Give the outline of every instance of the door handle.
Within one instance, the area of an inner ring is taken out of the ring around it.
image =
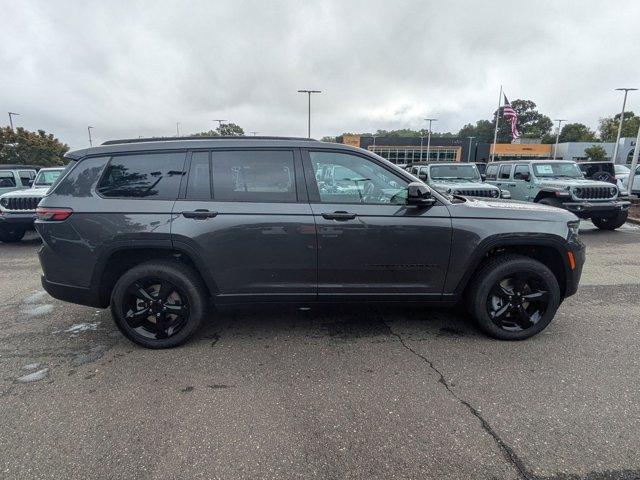
[[[321,214],[323,218],[330,220],[350,220],[355,219],[357,215],[355,213],[351,213],[344,211],[338,211],[334,212],[330,212],[324,213]]]
[[[197,209],[194,211],[183,211],[182,214],[185,218],[196,219],[202,219],[213,218],[217,216],[218,212],[214,211],[210,211],[205,209]]]

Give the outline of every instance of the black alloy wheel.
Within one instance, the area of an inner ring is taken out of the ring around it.
[[[157,278],[147,278],[133,283],[127,290],[123,300],[123,310],[127,324],[141,336],[153,339],[165,339],[177,334],[189,320],[189,306],[186,294],[170,281]]]
[[[111,294],[111,308],[114,321],[122,333],[132,341],[146,348],[172,348],[185,342],[196,332],[206,315],[209,296],[199,277],[198,273],[188,266],[178,261],[166,260],[153,260],[134,266],[123,274],[116,283]]]
[[[493,286],[487,299],[487,311],[493,323],[498,327],[507,331],[524,331],[534,326],[543,318],[548,306],[550,298],[549,292],[546,288],[544,280],[536,274],[520,271],[497,282]]]

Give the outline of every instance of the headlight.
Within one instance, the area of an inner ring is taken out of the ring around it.
[[[491,192],[491,196],[494,198],[498,198],[500,195],[500,191],[498,190],[494,190]]]
[[[568,230],[567,241],[575,243],[578,239],[579,233],[579,228],[580,222],[581,221],[577,220],[575,221],[571,221],[567,223]]]
[[[575,188],[574,192],[576,196],[580,196],[582,192],[582,189],[578,187],[579,188]]]
[[[617,187],[611,187],[610,190],[610,195],[613,196],[615,195],[617,191]]]

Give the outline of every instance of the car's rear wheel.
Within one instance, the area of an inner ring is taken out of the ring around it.
[[[628,215],[628,211],[621,211],[612,216],[604,217],[592,217],[592,221],[595,226],[600,229],[607,230],[614,230],[622,226],[626,222]]]
[[[162,260],[147,262],[134,267],[125,273],[117,282],[113,290],[111,300],[111,310],[117,326],[125,336],[134,342],[147,348],[170,348],[184,343],[196,332],[206,313],[206,294],[197,274],[190,268],[178,262]]]
[[[26,232],[26,229],[21,227],[9,225],[0,226],[0,241],[7,243],[13,243],[21,241],[24,236]]]
[[[555,314],[561,299],[559,284],[553,273],[543,263],[528,257],[512,254],[505,254],[486,261],[475,276],[469,292],[469,309],[482,330],[489,335],[502,340],[523,340],[538,333],[548,326]]]

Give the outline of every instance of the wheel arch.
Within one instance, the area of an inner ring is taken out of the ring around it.
[[[533,201],[537,202],[544,198],[552,198],[556,199],[558,198],[556,195],[557,190],[547,189],[541,189],[537,194]]]
[[[98,301],[101,307],[107,307],[110,302],[111,293],[115,284],[122,274],[136,265],[155,259],[173,260],[189,266],[197,273],[208,294],[212,297],[219,291],[208,270],[204,267],[205,263],[196,252],[187,245],[151,245],[144,243],[129,243],[114,246],[100,256],[92,277],[91,285],[98,290]]]
[[[523,236],[519,235],[507,236],[498,234],[487,238],[478,245],[470,261],[469,266],[455,288],[454,295],[459,296],[464,296],[471,282],[483,263],[488,259],[504,253],[515,253],[529,257],[539,261],[545,265],[554,273],[561,290],[562,298],[566,292],[571,270],[564,240],[550,234],[538,234],[530,236]]]

